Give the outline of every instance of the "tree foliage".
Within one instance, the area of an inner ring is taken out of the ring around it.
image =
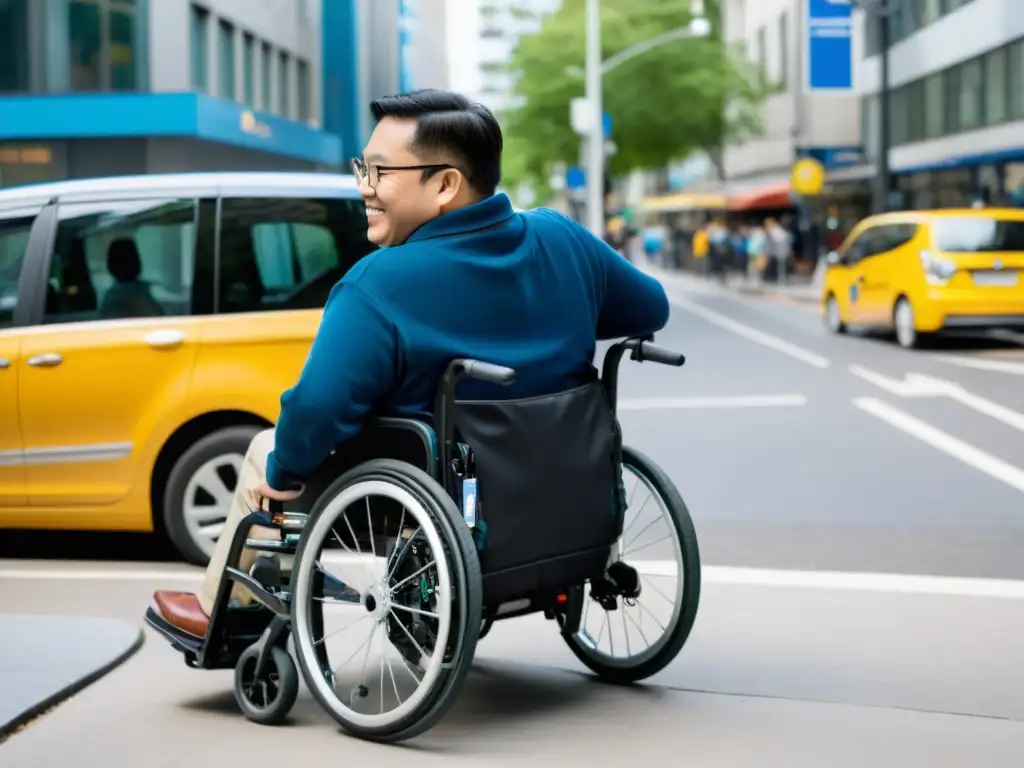
[[[712,24],[709,37],[675,40],[629,59],[605,75],[603,83],[604,110],[611,115],[617,152],[612,160],[612,173],[659,167],[699,149],[714,150],[727,141],[760,131],[758,108],[765,93],[764,83],[754,69],[723,44],[716,3],[705,0],[705,12]],[[501,116],[506,142],[504,174],[507,185],[526,181],[545,188],[550,165],[557,162],[574,164],[579,156],[579,139],[570,126],[570,101],[584,95],[585,27],[584,0],[564,0],[559,10],[544,19],[539,32],[521,37],[507,66],[515,81],[512,95],[519,105]],[[602,0],[602,60],[651,38],[689,24],[691,0]]]

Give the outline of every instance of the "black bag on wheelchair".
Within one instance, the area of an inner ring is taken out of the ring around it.
[[[621,536],[626,503],[621,476],[621,433],[602,382],[592,382],[555,394],[515,400],[489,401],[457,401],[453,417],[457,439],[469,447],[477,484],[480,555],[486,604],[490,605],[573,586],[603,573],[613,543]]]

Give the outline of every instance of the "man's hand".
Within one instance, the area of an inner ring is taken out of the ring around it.
[[[267,484],[266,480],[262,480],[259,484],[249,488],[246,493],[250,505],[250,509],[254,510],[263,509],[264,500],[273,500],[283,502],[291,501],[300,497],[304,491],[304,486],[296,490],[282,491],[276,490],[272,488]]]

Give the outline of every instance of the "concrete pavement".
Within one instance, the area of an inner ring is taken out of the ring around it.
[[[143,643],[143,634],[136,621],[128,622],[102,618],[41,615],[34,613],[16,614],[0,613],[0,635],[4,640],[4,652],[0,659],[0,738],[4,738],[49,708],[60,703],[126,661]]]
[[[621,393],[624,438],[662,464],[680,487],[697,525],[705,567],[705,590],[694,632],[678,661],[644,686],[625,691],[592,684],[551,628],[536,617],[499,624],[484,642],[463,697],[443,724],[411,745],[418,762],[448,766],[454,761],[510,765],[530,760],[678,765],[681,757],[699,766],[1019,766],[1024,752],[1024,665],[1018,648],[1024,622],[1024,535],[1024,382],[1014,368],[971,366],[984,355],[958,349],[911,354],[879,339],[830,337],[815,314],[796,307],[742,297],[705,284],[665,277],[674,304],[672,323],[656,340],[688,354],[682,370],[623,362]],[[282,731],[251,726],[234,710],[228,673],[193,672],[155,636],[130,662],[0,746],[10,766],[61,766],[89,748],[149,766],[216,766],[225,761],[336,758],[402,765],[411,753],[343,738],[303,691],[292,726]],[[154,588],[193,588],[198,574],[178,564],[86,562],[6,562],[0,566],[0,610],[112,617],[138,623]]]

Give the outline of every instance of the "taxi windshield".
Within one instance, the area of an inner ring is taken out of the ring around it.
[[[936,219],[932,225],[935,249],[944,252],[1024,252],[1024,221],[1003,219],[983,216],[945,217]]]

